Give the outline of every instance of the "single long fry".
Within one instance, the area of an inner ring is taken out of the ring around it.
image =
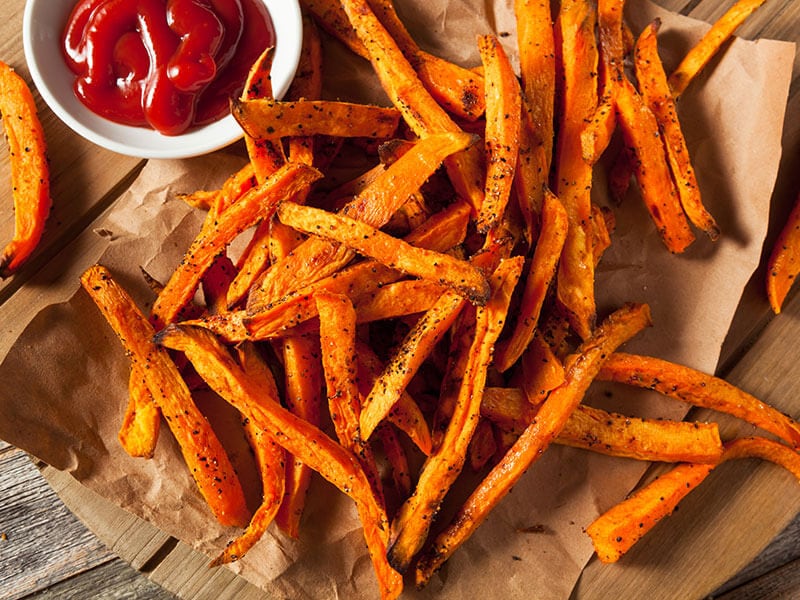
[[[399,281],[382,286],[363,299],[356,300],[356,317],[359,324],[411,315],[428,311],[444,293],[444,289],[437,283],[419,279],[412,279]]]
[[[402,112],[405,121],[419,138],[438,133],[462,131],[424,88],[412,66],[405,57],[395,41],[373,12],[366,0],[342,0],[341,4],[358,36],[368,53],[370,60],[383,88],[396,108]],[[476,212],[483,201],[483,186],[478,154],[467,151],[452,156],[446,162],[447,169],[454,186],[461,197],[469,201]]]
[[[541,217],[541,229],[527,274],[520,306],[511,335],[499,343],[495,356],[495,367],[502,372],[506,371],[518,360],[529,344],[533,336],[546,295],[555,276],[558,262],[567,236],[568,218],[562,204],[555,196],[548,192],[545,196]]]
[[[485,35],[479,37],[478,46],[483,66],[486,85],[486,117],[485,134],[486,182],[483,202],[478,213],[477,227],[480,232],[485,233],[502,222],[512,189],[519,152],[522,102],[520,86],[509,60],[496,36]]]
[[[402,590],[402,579],[387,563],[385,557],[387,522],[385,512],[376,500],[370,482],[353,454],[337,443],[315,426],[291,413],[276,402],[258,400],[270,398],[264,394],[264,386],[246,375],[230,354],[208,330],[174,323],[171,330],[183,330],[184,334],[176,340],[199,373],[212,389],[249,419],[264,424],[263,433],[316,471],[355,501],[364,527],[364,532],[383,598],[396,598]]]
[[[800,424],[786,415],[726,381],[691,368],[657,358],[623,353],[616,353],[610,357],[598,374],[598,379],[618,382],[654,390],[684,402],[730,414],[777,436],[795,448],[800,447]]]
[[[771,307],[775,314],[779,314],[788,294],[800,272],[800,194],[794,205],[774,244],[768,260],[766,283],[767,296]]]
[[[744,458],[757,458],[771,462],[786,469],[800,482],[800,453],[778,441],[758,436],[747,436],[749,437],[738,438],[726,443],[723,455],[723,461]]]
[[[367,440],[396,403],[419,368],[452,325],[466,302],[462,297],[452,291],[442,295],[432,308],[423,315],[395,352],[365,399],[363,410],[360,417],[360,427],[362,436]]]
[[[678,116],[677,105],[669,88],[666,75],[658,53],[656,36],[659,25],[658,20],[646,26],[637,40],[634,55],[634,62],[639,89],[646,104],[655,116],[662,134],[669,163],[676,185],[681,205],[690,221],[707,234],[712,241],[719,239],[720,231],[715,220],[703,204],[699,187]]]
[[[399,123],[400,114],[396,109],[367,105],[335,101],[317,100],[277,101],[269,99],[238,100],[234,98],[231,102],[231,112],[245,131],[254,138],[276,139],[291,136],[324,135],[342,137],[388,138],[394,135]]]
[[[681,253],[695,240],[679,198],[675,184],[670,171],[657,122],[651,110],[645,104],[642,98],[627,79],[623,79],[618,87],[617,104],[619,121],[642,197],[657,231],[668,250],[674,253]]]
[[[360,253],[370,257],[393,269],[439,283],[452,289],[469,300],[478,304],[485,303],[489,295],[489,286],[482,274],[467,262],[448,255],[408,244],[360,221],[312,207],[295,205],[291,203],[282,203],[277,210],[278,218],[284,223],[307,233],[317,235],[342,244]]]
[[[432,545],[417,562],[416,580],[418,585],[424,584],[430,577],[472,533],[533,463],[559,435],[571,414],[580,402],[603,362],[615,349],[650,323],[649,307],[645,305],[627,305],[614,313],[596,329],[591,338],[582,344],[568,362],[565,383],[550,394],[537,413],[537,417],[520,436],[512,447],[473,492],[444,531],[438,535]]]
[[[185,461],[209,507],[222,525],[245,526],[250,516],[239,480],[224,449],[206,419],[196,406],[186,385],[166,351],[152,343],[154,330],[125,291],[118,285],[104,267],[95,265],[86,270],[80,279],[82,284],[120,339],[131,360],[134,371],[143,377],[146,385],[165,418],[180,448]]]
[[[687,54],[669,77],[669,85],[674,97],[680,96],[696,76],[708,63],[741,24],[759,7],[764,4],[765,0],[739,0],[721,17],[717,20],[701,39]]]
[[[220,215],[209,227],[205,227],[189,248],[183,260],[174,272],[153,305],[151,320],[158,329],[175,319],[181,309],[191,298],[200,280],[215,258],[238,234],[259,221],[269,217],[279,201],[291,196],[312,183],[320,176],[319,172],[307,166],[288,164],[279,170],[263,184],[251,190]]]
[[[433,520],[445,496],[463,468],[470,442],[479,420],[480,404],[495,343],[504,325],[511,296],[520,275],[523,264],[520,256],[502,261],[492,276],[492,294],[486,306],[477,308],[477,327],[455,408],[441,444],[427,459],[420,474],[414,493],[402,505],[392,523],[391,539],[388,558],[391,564],[402,573],[407,569],[416,553],[422,548]]]
[[[14,234],[0,254],[0,279],[9,277],[30,257],[41,239],[51,207],[49,166],[47,162],[44,132],[39,120],[33,96],[25,81],[7,64],[0,62],[0,109],[3,126],[8,145],[11,171],[11,180],[14,209]]]
[[[121,445],[131,457],[151,458],[154,453],[160,429],[161,413],[141,374],[133,368],[129,380],[129,401],[118,434],[118,438]]]
[[[591,538],[598,557],[604,563],[615,562],[662,519],[672,513],[680,501],[706,479],[716,465],[705,464],[681,463],[646,486],[638,490],[631,496],[607,511],[586,528],[586,532]]]

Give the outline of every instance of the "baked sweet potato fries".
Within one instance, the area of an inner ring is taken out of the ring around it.
[[[648,305],[631,303],[600,316],[594,302],[594,269],[613,240],[613,208],[595,205],[593,170],[618,126],[625,146],[615,168],[634,176],[656,227],[641,235],[659,235],[669,251],[680,253],[694,240],[693,225],[715,239],[721,234],[701,200],[674,103],[696,71],[686,67],[668,80],[657,53],[657,22],[629,44],[621,0],[562,0],[551,15],[549,3],[516,1],[522,73],[515,75],[500,39],[488,34],[477,39],[481,68],[469,71],[420,51],[387,0],[306,1],[305,53],[298,80],[284,100],[271,98],[268,53],[254,68],[248,93],[230,103],[246,134],[249,161],[220,190],[184,196],[209,217],[157,294],[147,320],[102,267],[88,269],[82,283],[122,339],[132,363],[132,402],[123,427],[131,454],[149,455],[158,434],[158,414],[165,416],[211,509],[221,522],[247,527],[214,564],[240,559],[272,523],[297,537],[311,471],[321,475],[354,501],[382,598],[398,598],[409,570],[422,587],[553,443],[631,459],[682,464],[587,527],[601,560],[614,561],[721,462],[739,456],[761,456],[797,471],[800,425],[721,379],[660,359],[616,352],[651,322]],[[598,379],[641,387],[742,418],[776,439],[721,440],[717,424],[634,418],[584,404],[588,389]],[[206,419],[198,413],[185,380],[192,373],[244,415],[261,474],[263,502],[254,516],[245,510],[237,480]],[[362,106],[319,99],[322,64],[316,23],[371,63],[393,106]],[[449,523],[437,522],[456,482],[471,468],[481,476]],[[630,79],[622,63],[630,56],[638,69],[638,83]],[[253,236],[241,257],[231,244],[242,236]]]

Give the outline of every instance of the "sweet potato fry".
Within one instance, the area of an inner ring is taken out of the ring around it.
[[[716,464],[704,464],[681,463],[637,491],[628,498],[605,512],[586,528],[586,532],[591,538],[598,557],[604,563],[615,562],[662,519],[672,513],[680,501],[705,480]]]
[[[479,210],[476,224],[479,232],[485,233],[494,228],[502,221],[511,192],[519,153],[522,103],[520,86],[509,60],[499,41],[494,35],[479,36],[478,47],[484,69],[486,106],[485,144],[486,166],[486,182],[483,202]]]
[[[358,324],[422,313],[429,310],[444,293],[444,289],[436,283],[418,279],[404,280],[382,286],[374,292],[363,299],[356,302],[356,316]]]
[[[160,429],[161,413],[144,381],[142,375],[133,369],[129,381],[129,400],[118,435],[121,446],[131,457],[151,458],[154,454]]]
[[[321,134],[340,137],[388,138],[394,135],[399,123],[400,113],[393,108],[382,107],[328,100],[317,100],[277,101],[269,99],[240,100],[235,98],[231,102],[231,111],[245,132],[255,138],[274,139],[295,136],[303,136]]]
[[[477,327],[455,409],[441,444],[427,459],[422,469],[414,492],[400,508],[392,524],[388,558],[393,567],[402,572],[407,569],[416,553],[422,548],[433,520],[445,496],[461,471],[467,456],[468,447],[479,420],[480,404],[495,343],[504,325],[511,295],[520,275],[523,264],[520,256],[502,261],[491,277],[492,294],[486,306],[477,308]]]
[[[396,598],[402,590],[402,578],[387,564],[385,556],[387,522],[385,512],[375,498],[369,480],[353,454],[334,441],[318,428],[293,414],[276,402],[269,401],[262,382],[248,377],[223,345],[208,330],[174,323],[170,328],[175,341],[174,330],[183,330],[184,334],[178,338],[182,350],[212,389],[249,419],[264,424],[263,433],[313,469],[354,500],[357,506],[383,598]]]
[[[310,234],[318,235],[346,246],[387,266],[405,273],[433,281],[450,288],[474,303],[483,304],[488,300],[489,286],[482,274],[467,262],[442,253],[415,246],[386,234],[363,222],[338,214],[330,213],[321,209],[282,202],[277,211],[278,217],[283,223]]]
[[[721,17],[716,21],[703,37],[687,54],[669,77],[669,85],[673,95],[676,98],[681,95],[696,76],[708,63],[741,24],[759,7],[764,4],[765,0],[739,0]]]
[[[658,53],[656,34],[660,23],[657,21],[646,26],[637,40],[634,55],[634,61],[636,76],[643,99],[656,118],[662,135],[672,174],[675,180],[680,202],[687,216],[692,223],[707,234],[712,241],[719,239],[720,231],[715,220],[703,204],[700,190],[678,116],[676,103],[669,88],[666,75]]]
[[[392,409],[421,365],[428,357],[436,345],[450,328],[464,306],[466,300],[454,292],[446,292],[438,300],[431,309],[422,316],[397,349],[365,399],[360,419],[360,430],[364,439],[369,439],[373,431]]]
[[[256,185],[256,180],[253,165],[248,161],[241,169],[230,175],[220,189],[212,190],[198,190],[191,193],[179,193],[175,195],[191,206],[200,210],[221,212],[220,207],[226,207],[248,190]]]
[[[14,217],[14,234],[0,254],[0,280],[9,277],[31,256],[42,237],[51,206],[49,166],[47,160],[45,139],[33,96],[26,82],[7,64],[0,62],[0,112],[9,150]]]
[[[565,372],[563,364],[537,330],[520,359],[519,378],[519,385],[530,403],[535,406],[541,404],[550,392],[558,387],[564,382]]]
[[[800,453],[778,441],[758,436],[750,436],[735,439],[726,443],[723,455],[723,461],[744,458],[757,458],[771,462],[784,468],[791,473],[800,481]]]
[[[767,297],[774,313],[779,314],[787,296],[800,270],[800,194],[794,205],[773,246],[768,261],[766,283]]]
[[[183,306],[190,300],[202,276],[216,257],[236,236],[249,227],[270,216],[278,202],[292,195],[312,183],[320,176],[319,172],[306,166],[287,164],[278,171],[263,184],[251,190],[216,218],[212,225],[204,229],[194,241],[186,254],[184,259],[174,272],[154,303],[151,316],[151,320],[158,329],[173,321]]]
[[[444,110],[425,89],[414,69],[405,57],[395,41],[373,12],[366,0],[342,0],[341,4],[358,36],[367,51],[371,62],[384,90],[395,107],[402,112],[405,121],[417,136],[423,138],[431,134],[462,131]],[[474,211],[478,211],[483,200],[483,185],[478,153],[466,151],[454,155],[446,161],[447,169],[454,186],[461,197],[469,201]]]
[[[566,378],[564,384],[552,392],[540,407],[535,420],[529,425],[502,459],[472,493],[451,522],[436,538],[432,545],[419,559],[416,571],[417,585],[424,585],[432,575],[472,533],[483,521],[491,510],[508,492],[530,466],[559,435],[572,412],[579,404],[603,362],[615,348],[650,324],[649,306],[645,305],[627,305],[614,313],[596,329],[592,337],[581,345],[576,353],[567,364]]]
[[[618,118],[642,197],[658,233],[669,251],[675,253],[681,253],[695,240],[683,209],[680,203],[675,183],[668,165],[662,140],[655,117],[628,79],[624,79],[618,87],[617,102]]]
[[[562,114],[555,158],[554,190],[566,209],[570,222],[558,271],[557,292],[559,301],[568,311],[573,328],[583,338],[587,338],[593,329],[596,316],[594,293],[594,267],[591,243],[591,198],[592,176],[591,167],[583,159],[579,140],[586,123],[594,115],[598,102],[597,76],[598,56],[595,35],[596,12],[588,0],[570,0],[561,3],[556,22],[556,36],[561,48],[561,65],[564,82],[560,109]]]
[[[225,451],[205,417],[198,410],[184,381],[166,351],[151,341],[154,331],[127,293],[117,284],[106,269],[95,264],[82,274],[81,283],[120,339],[131,360],[134,371],[143,377],[146,385],[165,418],[180,447],[183,457],[211,511],[223,525],[245,526],[250,516],[239,480]]]
[[[495,355],[495,367],[501,372],[508,370],[519,358],[532,339],[546,295],[554,278],[567,233],[568,223],[567,216],[562,204],[555,196],[548,192],[545,196],[541,217],[541,229],[526,277],[520,306],[510,336],[499,342]]]
[[[684,402],[730,414],[777,436],[793,447],[800,448],[800,425],[794,420],[726,381],[690,368],[657,358],[621,353],[616,353],[610,357],[598,374],[598,379],[618,382],[654,390]]]

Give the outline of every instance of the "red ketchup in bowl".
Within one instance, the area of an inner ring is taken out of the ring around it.
[[[250,67],[263,50],[275,44],[275,32],[266,7],[258,0],[80,0],[72,11],[63,34],[62,47],[65,60],[76,77],[74,90],[79,99],[93,112],[116,123],[152,128],[166,135],[178,135],[194,127],[215,121],[227,114],[229,98],[240,93]]]

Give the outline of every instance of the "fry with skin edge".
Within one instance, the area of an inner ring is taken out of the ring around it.
[[[393,237],[363,222],[338,214],[330,213],[321,209],[284,202],[278,206],[277,215],[282,222],[308,234],[320,236],[331,241],[335,241],[359,253],[374,259],[390,268],[444,285],[476,304],[485,304],[489,295],[489,286],[482,273],[467,262],[442,253],[411,245],[404,241]]]
[[[163,415],[179,446],[185,461],[209,507],[222,525],[246,526],[250,516],[239,480],[224,449],[207,421],[195,404],[188,388],[166,350],[152,343],[154,330],[127,293],[114,280],[108,270],[98,264],[85,271],[81,277],[81,283],[119,338],[130,358],[134,372],[141,375]]]
[[[416,580],[418,586],[425,585],[431,576],[474,531],[533,463],[558,436],[572,413],[579,404],[603,362],[615,349],[651,323],[649,306],[640,304],[629,304],[619,309],[604,321],[567,361],[565,382],[551,393],[539,409],[536,420],[529,425],[506,454],[472,493],[451,522],[436,538],[417,563]]]
[[[4,279],[16,272],[35,250],[42,236],[51,207],[49,166],[47,161],[44,131],[40,122],[33,96],[26,82],[8,65],[0,60],[0,110],[9,152],[14,213],[14,234],[0,254],[0,279]]]
[[[497,226],[502,222],[512,189],[519,152],[522,102],[520,86],[509,60],[498,39],[492,35],[484,35],[478,37],[478,47],[484,71],[486,106],[485,141],[486,171],[486,180],[483,202],[478,213],[476,226],[479,232],[484,234]]]
[[[386,542],[388,526],[386,514],[374,496],[369,480],[353,454],[333,440],[318,428],[274,402],[259,402],[262,386],[254,384],[214,335],[205,329],[173,323],[172,328],[186,330],[188,344],[182,349],[198,372],[214,391],[249,419],[267,425],[262,433],[313,469],[347,495],[356,503],[379,584],[382,598],[397,598],[402,590],[402,579],[386,562]]]
[[[703,37],[687,54],[669,77],[669,85],[672,95],[676,98],[681,95],[696,76],[708,63],[719,50],[726,40],[730,38],[735,30],[759,7],[767,0],[739,0],[721,17],[717,20]]]
[[[599,559],[606,563],[616,562],[640,539],[661,520],[671,514],[683,498],[705,480],[712,470],[720,463],[740,458],[757,458],[771,462],[786,469],[800,481],[800,454],[782,443],[762,437],[743,437],[727,442],[720,460],[715,464],[704,465],[688,463],[682,463],[637,491],[632,495],[597,518],[586,530],[592,541]]]
[[[598,380],[611,381],[653,390],[686,403],[732,415],[775,435],[794,448],[800,448],[800,424],[786,415],[726,381],[691,368],[658,358],[624,353],[614,353],[598,372]]]
[[[644,29],[637,40],[634,52],[634,62],[636,76],[643,99],[655,116],[662,134],[666,153],[676,185],[681,204],[689,220],[697,227],[706,233],[712,241],[716,241],[720,234],[719,226],[703,204],[700,190],[687,146],[678,117],[677,106],[668,85],[666,76],[658,52],[656,34],[661,21],[654,21]]]
[[[383,107],[328,100],[315,100],[279,101],[263,98],[248,100],[235,99],[231,99],[231,112],[244,131],[253,138],[272,139],[319,134],[336,137],[360,137],[381,139],[393,136],[399,123],[400,114],[396,109]]]
[[[549,190],[545,196],[541,217],[541,228],[526,277],[520,307],[510,336],[498,343],[495,355],[495,367],[501,372],[508,370],[519,358],[531,342],[547,292],[554,278],[567,234],[568,220],[566,212],[560,201]]]
[[[156,299],[151,312],[151,321],[157,329],[174,320],[183,306],[190,300],[200,280],[215,258],[236,236],[249,227],[270,216],[278,202],[293,195],[312,183],[322,175],[318,171],[303,165],[286,164],[264,183],[249,191],[220,215],[211,225],[203,229],[187,251],[184,258]]]
[[[798,195],[792,210],[778,236],[771,251],[767,266],[766,289],[769,302],[774,313],[779,314],[787,296],[800,270],[800,195]]]
[[[394,568],[401,572],[406,570],[414,557],[424,544],[433,520],[445,496],[463,468],[472,436],[479,421],[480,404],[495,343],[504,325],[511,296],[516,285],[523,265],[522,256],[503,260],[491,276],[492,294],[486,306],[477,308],[477,326],[455,407],[442,442],[427,459],[422,467],[414,493],[403,503],[392,523],[388,559]]]

